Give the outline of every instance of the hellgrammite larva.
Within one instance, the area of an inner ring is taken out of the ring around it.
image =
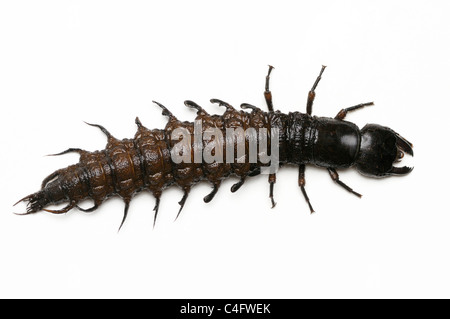
[[[245,157],[238,161],[233,155],[231,162],[207,161],[200,155],[200,161],[174,161],[173,156],[178,139],[174,139],[173,134],[177,129],[182,129],[191,134],[195,134],[194,122],[180,122],[162,103],[154,102],[163,109],[162,114],[170,118],[164,130],[157,129],[149,130],[136,118],[138,129],[134,139],[117,140],[101,125],[86,123],[99,128],[106,136],[108,141],[105,150],[91,152],[76,148],[70,148],[56,155],[60,155],[75,152],[80,154],[79,163],[56,171],[44,179],[40,190],[19,200],[28,202],[25,215],[43,210],[55,214],[65,213],[75,207],[84,212],[91,212],[97,209],[105,199],[118,194],[125,202],[124,214],[119,230],[126,219],[131,199],[138,191],[149,190],[157,200],[154,209],[154,226],[156,221],[162,191],[172,185],[176,185],[184,191],[177,218],[183,208],[191,188],[197,183],[204,180],[213,185],[213,191],[203,198],[205,202],[210,202],[216,194],[222,181],[228,176],[237,176],[240,180],[230,188],[235,193],[244,183],[247,177],[259,175],[268,164],[261,161],[249,162],[250,136],[244,135]],[[200,105],[188,100],[184,102],[186,106],[197,110],[196,123],[201,123],[201,134],[213,127],[224,135],[231,128],[278,130],[278,158],[279,166],[286,164],[299,165],[298,184],[311,212],[315,212],[305,190],[305,164],[313,164],[327,169],[333,181],[358,197],[362,196],[340,180],[336,169],[353,167],[362,174],[371,177],[380,177],[408,174],[413,168],[392,166],[403,158],[405,152],[413,156],[412,144],[390,128],[369,123],[360,130],[355,124],[344,120],[347,113],[375,103],[364,103],[342,109],[334,118],[311,116],[315,90],[325,69],[323,65],[307,97],[306,113],[292,112],[285,114],[279,111],[274,111],[269,83],[273,67],[269,66],[266,78],[264,96],[269,111],[265,112],[258,107],[245,103],[240,106],[252,112],[239,111],[226,102],[211,98],[211,102],[227,108],[222,115],[209,115]],[[275,205],[273,195],[276,173],[272,170],[268,176],[270,187],[269,195],[273,208]],[[194,158],[195,140],[191,138],[184,153],[187,158]],[[87,199],[93,200],[94,204],[90,209],[79,208],[78,203]],[[59,210],[45,209],[49,205],[58,204],[68,202],[67,206]],[[237,148],[238,138],[232,140],[231,151]],[[199,141],[205,148],[208,143],[204,139]],[[225,145],[216,142],[215,146],[221,146],[226,153]],[[222,151],[217,147],[214,152]],[[256,134],[256,141],[261,136]]]

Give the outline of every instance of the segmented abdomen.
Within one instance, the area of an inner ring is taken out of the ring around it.
[[[78,151],[80,155],[79,163],[57,171],[45,179],[40,191],[25,198],[29,200],[28,213],[35,212],[42,209],[55,213],[63,213],[76,206],[83,211],[94,211],[108,197],[118,195],[125,200],[125,218],[131,200],[135,193],[145,189],[151,191],[157,200],[155,211],[157,211],[162,190],[175,183],[185,192],[180,204],[182,209],[191,187],[201,180],[206,180],[214,186],[212,192],[203,199],[208,203],[215,195],[222,180],[231,175],[239,176],[239,181],[230,188],[234,192],[241,187],[247,176],[254,176],[260,173],[261,166],[270,166],[270,162],[250,161],[250,139],[259,146],[259,130],[264,129],[269,135],[266,141],[266,156],[271,151],[271,128],[277,128],[279,136],[278,141],[279,160],[281,164],[290,160],[290,116],[279,112],[264,112],[254,106],[251,112],[237,111],[230,104],[217,100],[212,100],[227,108],[223,115],[210,115],[193,102],[187,101],[186,105],[194,107],[198,110],[195,122],[181,122],[163,106],[158,103],[163,109],[163,114],[168,116],[169,120],[164,130],[156,129],[151,130],[144,127],[137,117],[136,122],[138,129],[133,139],[117,140],[101,125],[89,124],[99,128],[106,134],[108,141],[105,150],[90,152],[79,149],[70,149],[57,155]],[[223,157],[221,161],[205,161],[201,149],[199,158],[195,151],[196,142],[206,149],[211,140],[203,139],[203,135],[210,129],[216,129],[225,140],[221,144]],[[175,161],[172,156],[180,150],[174,149],[181,140],[173,134],[177,129],[184,129],[188,134],[188,148],[187,153],[188,161]],[[244,131],[251,129],[257,135],[233,137],[230,145],[229,128]],[[44,209],[47,205],[65,202],[70,202],[66,207],[58,211]],[[86,199],[93,200],[94,206],[86,210],[78,207],[78,203]],[[234,148],[233,157],[227,156],[227,144]],[[236,156],[238,149],[244,145],[244,153],[239,160]],[[201,124],[200,132],[195,132],[196,128],[195,124]],[[196,139],[196,134],[200,134],[200,140]]]

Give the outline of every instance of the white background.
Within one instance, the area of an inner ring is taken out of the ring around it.
[[[450,46],[449,4],[444,1],[226,1],[155,1],[151,2],[83,1],[3,1],[0,6],[0,90],[1,120],[0,297],[36,298],[257,298],[450,297],[450,211],[448,207],[448,146]],[[316,213],[311,216],[297,185],[297,168],[290,167],[280,170],[275,187],[276,209],[270,209],[267,176],[254,177],[233,195],[229,190],[235,179],[225,181],[213,202],[204,205],[202,198],[212,189],[206,183],[194,187],[179,219],[174,222],[182,192],[174,187],[163,193],[156,228],[152,230],[154,198],[146,192],[132,200],[129,216],[121,231],[117,233],[124,207],[120,198],[109,199],[95,213],[87,214],[75,210],[60,216],[44,213],[22,216],[12,214],[26,210],[23,204],[11,207],[18,199],[39,189],[42,179],[55,170],[77,162],[78,156],[44,157],[75,146],[94,151],[105,147],[105,136],[82,121],[102,124],[118,138],[134,137],[136,115],[149,128],[163,128],[167,120],[151,100],[163,103],[181,119],[192,121],[196,114],[182,105],[185,99],[192,99],[214,114],[224,110],[208,100],[217,97],[237,106],[243,101],[264,107],[263,88],[268,63],[275,66],[271,84],[275,107],[283,112],[305,111],[306,96],[323,63],[328,66],[318,87],[313,113],[332,117],[343,107],[374,100],[375,106],[349,114],[347,119],[361,126],[374,122],[391,127],[414,143],[415,156],[404,161],[415,168],[411,175],[378,180],[363,177],[353,170],[341,171],[341,179],[363,195],[361,200],[334,184],[324,169],[307,167],[307,190]]]

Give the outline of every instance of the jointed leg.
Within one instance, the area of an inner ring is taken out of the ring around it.
[[[348,112],[352,111],[368,106],[374,105],[374,102],[369,102],[367,103],[363,103],[350,107],[342,109],[335,117],[335,119],[343,120],[346,116]]]
[[[307,113],[307,114],[311,115],[312,113],[312,107],[315,97],[315,90],[317,86],[326,67],[327,66],[322,65],[322,67],[320,73],[308,94],[307,105],[306,109]]]
[[[341,181],[340,182],[339,176],[337,172],[334,168],[328,168],[328,171],[332,179],[338,184],[344,188],[348,191],[359,197],[362,197],[362,195],[356,192],[351,188]]]
[[[273,209],[276,206],[276,202],[274,201],[273,194],[274,185],[276,182],[276,174],[269,174],[269,176],[268,180],[270,184],[270,191],[269,196],[271,200],[272,206]]]
[[[268,73],[266,77],[265,88],[264,95],[266,102],[267,105],[270,112],[273,112],[273,108],[272,97],[271,91],[269,90],[269,86],[270,76],[271,72],[274,67],[270,65],[269,64],[269,68]]]
[[[304,197],[309,207],[311,214],[314,213],[314,210],[311,204],[308,196],[305,190],[305,186],[304,188],[306,182],[305,179],[305,164],[301,164],[299,167],[299,177],[298,182]]]
[[[247,177],[243,176],[240,179],[240,181],[232,185],[231,189],[231,193],[232,191],[233,193],[237,191],[244,183],[246,178]]]
[[[269,88],[270,75],[272,70],[274,67],[273,66],[269,65],[269,69],[266,78],[265,88],[264,95],[266,102],[267,105],[270,112],[273,112],[272,94]],[[270,183],[270,191],[269,196],[271,200],[272,204],[272,208],[273,208],[277,205],[276,204],[273,198],[273,193],[274,185],[276,181],[276,174],[269,174],[268,182]]]

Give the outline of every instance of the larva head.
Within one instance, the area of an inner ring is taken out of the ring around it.
[[[404,175],[412,171],[412,168],[406,166],[400,167],[393,166],[394,163],[400,162],[403,157],[404,152],[413,156],[412,144],[398,134],[390,128],[374,124],[367,124],[361,131],[361,141],[360,150],[355,165],[356,168],[361,174],[372,177],[381,177],[395,175]]]

